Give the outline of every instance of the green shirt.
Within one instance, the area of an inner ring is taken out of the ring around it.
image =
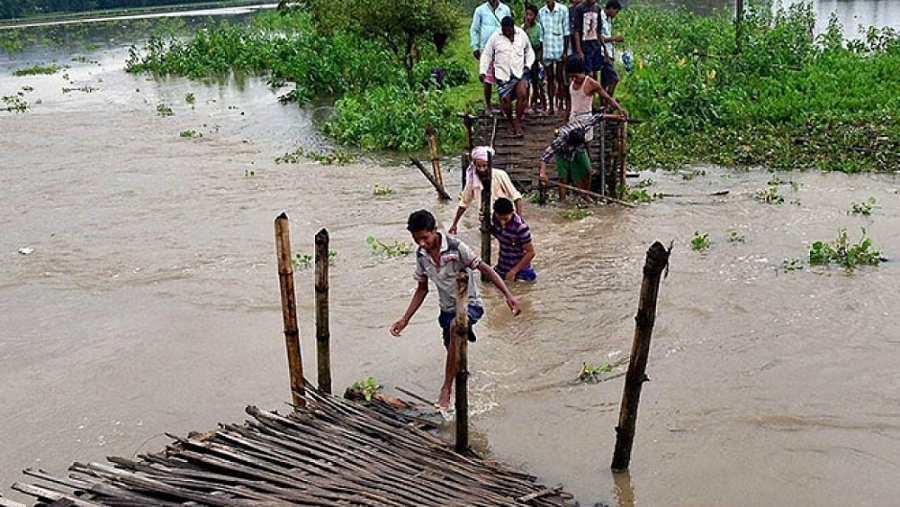
[[[532,48],[536,50],[541,43],[541,34],[540,25],[536,24],[530,28],[525,28],[523,25],[523,30],[528,34]]]

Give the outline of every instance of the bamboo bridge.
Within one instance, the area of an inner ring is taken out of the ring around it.
[[[16,482],[13,489],[38,499],[36,505],[88,507],[105,506],[280,506],[284,505],[347,506],[570,506],[573,498],[560,487],[542,487],[535,477],[494,461],[482,459],[471,453],[456,453],[451,446],[428,432],[436,426],[427,420],[378,400],[364,405],[306,388],[305,404],[286,416],[248,406],[246,412],[252,417],[243,424],[225,424],[213,431],[177,437],[161,452],[141,455],[136,459],[109,457],[110,464],[74,462],[67,477],[55,477],[41,470],[25,470],[25,475],[43,482]],[[0,497],[1,507],[26,507],[19,503]]]

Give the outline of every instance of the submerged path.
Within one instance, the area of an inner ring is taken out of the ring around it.
[[[38,499],[43,504],[85,506],[112,505],[154,506],[197,505],[223,506],[286,505],[420,506],[424,505],[509,506],[515,505],[572,506],[572,497],[559,486],[547,488],[538,484],[536,478],[503,464],[454,453],[451,446],[426,431],[435,425],[378,401],[366,407],[340,398],[307,391],[307,405],[286,416],[249,406],[245,411],[253,417],[243,424],[222,424],[218,430],[176,439],[162,452],[133,459],[109,457],[110,464],[74,462],[67,478],[55,478],[41,471],[28,470],[24,473],[48,483],[15,483],[12,488]],[[22,504],[0,498],[0,506],[18,506]]]

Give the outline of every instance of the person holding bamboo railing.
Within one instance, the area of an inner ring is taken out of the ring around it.
[[[479,296],[471,270],[478,269],[502,292],[513,315],[518,315],[521,311],[518,301],[495,271],[462,242],[448,235],[437,232],[435,217],[426,210],[412,212],[408,219],[407,228],[417,246],[415,277],[418,284],[406,311],[400,319],[392,324],[390,331],[393,336],[398,337],[422,304],[428,292],[428,280],[432,281],[438,290],[440,311],[438,320],[443,332],[443,343],[447,352],[444,381],[435,408],[442,411],[449,409],[456,368],[456,315],[457,273],[465,268],[469,274],[467,315],[470,329],[468,340],[475,342],[475,337],[470,328],[484,315],[483,302]]]
[[[559,128],[556,136],[544,151],[540,159],[539,179],[543,182],[548,182],[547,165],[550,161],[555,159],[559,181],[569,183],[580,189],[585,190],[590,188],[591,176],[590,172],[591,166],[586,150],[585,131],[604,119],[604,114],[596,114],[584,119],[576,119]],[[559,186],[559,201],[563,202],[566,198],[566,190],[565,186]],[[582,198],[589,199],[585,194]]]
[[[466,182],[460,197],[456,213],[451,226],[448,230],[449,234],[456,235],[458,230],[458,224],[467,209],[474,204],[476,209],[481,210],[481,191],[484,183],[488,180],[489,169],[488,157],[495,151],[487,146],[476,146],[471,153],[472,161],[467,169]],[[505,197],[514,203],[516,213],[522,217],[522,195],[515,187],[507,173],[501,169],[491,168],[490,173],[491,181],[491,193],[492,205],[499,197]]]

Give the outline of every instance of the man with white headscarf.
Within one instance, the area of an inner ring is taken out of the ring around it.
[[[471,157],[472,161],[467,169],[465,186],[460,196],[458,209],[452,224],[447,233],[453,235],[457,234],[458,223],[467,209],[474,203],[477,209],[481,210],[481,194],[483,183],[488,179],[488,156],[493,154],[494,150],[487,146],[478,146],[472,149]],[[505,197],[514,203],[516,214],[522,217],[522,195],[515,187],[506,172],[492,167],[491,172],[491,207],[499,197]]]

